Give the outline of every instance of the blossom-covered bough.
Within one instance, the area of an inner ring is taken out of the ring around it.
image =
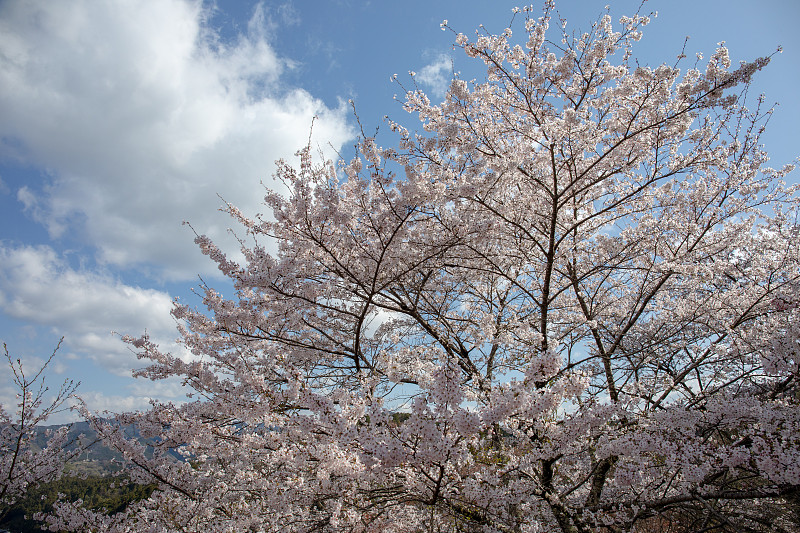
[[[10,412],[0,403],[0,522],[4,519],[16,504],[31,490],[36,488],[39,484],[54,480],[61,475],[68,461],[77,457],[83,449],[71,442],[68,434],[69,426],[63,426],[47,434],[47,443],[42,450],[36,446],[37,427],[45,424],[51,416],[66,408],[68,403],[79,384],[66,379],[57,390],[50,390],[45,383],[45,374],[57,351],[58,346],[43,364],[33,371],[26,372],[20,359],[13,359],[4,343],[4,354],[16,393],[16,408]]]
[[[744,107],[749,80],[769,59],[732,67],[723,45],[705,62],[647,67],[634,62],[632,47],[649,19],[638,14],[615,25],[606,15],[586,32],[551,41],[554,7],[548,4],[542,17],[520,9],[525,36],[478,34],[473,40],[456,33],[456,46],[487,65],[485,81],[453,80],[444,102],[433,105],[421,91],[408,91],[405,108],[423,121],[420,134],[391,123],[400,140],[397,150],[381,150],[371,138],[361,139],[358,155],[349,162],[318,163],[307,148],[299,152],[299,169],[280,162],[275,176],[288,187],[289,195],[267,194],[272,217],[250,219],[231,206],[228,211],[246,230],[243,262],[231,261],[203,235],[196,242],[236,287],[233,299],[205,287],[203,311],[176,303],[183,344],[195,355],[189,362],[159,351],[146,337],[128,340],[151,365],[138,374],[155,380],[178,375],[196,397],[182,405],[163,404],[119,418],[158,440],[154,455],[97,421],[108,443],[122,449],[141,481],[160,483],[152,497],[115,518],[64,505],[53,527],[118,531],[479,531],[483,532],[708,531],[796,531],[800,524],[800,394],[798,383],[800,257],[797,190],[780,182],[790,168],[770,169],[758,138],[771,111]]]

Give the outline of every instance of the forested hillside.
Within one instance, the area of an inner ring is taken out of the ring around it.
[[[31,491],[16,504],[5,510],[0,507],[0,531],[5,530],[14,533],[25,533],[33,531],[41,531],[39,522],[32,519],[35,513],[50,513],[59,494],[63,495],[62,500],[71,502],[82,500],[86,507],[97,510],[104,509],[112,513],[121,512],[130,502],[149,497],[156,485],[141,485],[131,482],[127,476],[121,473],[122,454],[103,445],[96,433],[87,422],[78,422],[73,424],[37,427],[30,444],[33,449],[40,451],[46,448],[51,437],[61,428],[68,427],[67,452],[78,452],[65,468],[67,475],[57,480],[46,483]],[[127,428],[126,433],[132,438],[139,437],[134,428]]]
[[[125,509],[130,502],[149,497],[155,487],[154,485],[140,485],[130,482],[127,477],[114,475],[89,475],[85,477],[77,475],[69,475],[41,486],[29,493],[0,520],[0,528],[15,533],[23,533],[41,531],[39,522],[32,519],[35,514],[51,512],[59,494],[63,495],[62,499],[68,501],[83,500],[85,506],[95,510],[104,509],[114,514]],[[76,468],[89,471],[102,469],[101,462],[85,462],[76,465]]]

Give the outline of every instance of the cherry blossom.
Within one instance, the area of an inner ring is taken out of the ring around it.
[[[279,161],[276,178],[289,188],[287,196],[268,191],[265,200],[272,216],[250,218],[231,206],[230,215],[241,227],[243,261],[235,262],[203,235],[195,242],[235,286],[232,297],[203,286],[203,309],[175,303],[182,342],[195,357],[190,362],[163,352],[146,337],[127,339],[149,365],[137,374],[154,380],[177,376],[194,391],[190,402],[121,415],[114,423],[92,418],[105,442],[123,452],[136,479],[160,485],[150,498],[113,517],[63,503],[52,528],[103,531],[483,531],[796,531],[800,524],[800,391],[798,379],[800,257],[797,190],[781,181],[792,168],[770,169],[759,139],[771,110],[746,98],[748,83],[769,57],[733,67],[723,43],[706,62],[687,66],[684,59],[654,67],[638,64],[632,54],[650,18],[637,14],[614,23],[606,14],[584,34],[572,34],[553,22],[554,5],[548,2],[541,17],[531,8],[517,10],[517,26],[494,36],[481,29],[473,39],[454,31],[455,46],[486,66],[485,80],[454,79],[443,102],[434,103],[418,89],[407,92],[404,109],[421,119],[418,133],[392,122],[399,146],[389,150],[364,137],[355,159],[331,163],[314,159],[310,145],[298,152],[299,166]],[[121,431],[129,423],[154,442],[152,454]]]
[[[4,343],[4,353],[8,363],[8,368],[17,391],[15,410],[10,413],[0,403],[0,520],[28,492],[40,484],[56,479],[61,475],[68,460],[77,457],[82,448],[69,442],[69,425],[47,433],[47,446],[43,449],[37,449],[35,442],[36,434],[50,417],[66,407],[78,384],[70,380],[65,380],[57,390],[51,391],[45,384],[46,371],[56,354],[58,347],[41,366],[32,372],[26,371],[20,359],[13,359]]]

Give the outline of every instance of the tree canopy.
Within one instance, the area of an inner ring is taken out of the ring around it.
[[[176,302],[174,313],[191,360],[161,352],[146,336],[127,339],[150,364],[137,375],[154,380],[178,376],[195,396],[182,405],[162,404],[117,419],[157,442],[152,456],[105,420],[94,420],[105,441],[124,453],[137,480],[159,486],[151,496],[112,516],[64,503],[52,527],[84,531],[366,531],[404,532],[791,531],[800,526],[800,389],[798,383],[800,253],[797,192],[780,181],[791,168],[770,169],[759,137],[771,112],[760,99],[747,101],[748,82],[769,58],[733,66],[723,45],[707,61],[682,59],[655,67],[637,64],[633,49],[649,19],[639,14],[613,22],[607,14],[583,34],[567,34],[549,2],[542,15],[523,8],[511,28],[496,36],[482,30],[473,38],[454,32],[456,46],[487,68],[485,80],[453,79],[443,103],[434,103],[416,88],[406,94],[405,109],[422,120],[418,133],[391,121],[399,143],[389,150],[365,136],[351,161],[318,161],[310,145],[298,152],[299,167],[280,161],[276,175],[289,193],[266,192],[270,216],[250,217],[229,205],[228,212],[242,226],[242,261],[233,261],[202,234],[195,241],[235,286],[232,298],[204,285],[203,310]]]

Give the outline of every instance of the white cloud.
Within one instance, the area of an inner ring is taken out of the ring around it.
[[[70,267],[67,261],[47,246],[9,248],[0,245],[0,312],[12,318],[42,326],[65,338],[56,358],[51,361],[46,372],[47,384],[55,391],[63,378],[77,378],[84,383],[76,392],[94,412],[111,411],[119,412],[146,408],[151,398],[180,403],[185,400],[185,390],[177,378],[154,382],[144,379],[130,380],[131,370],[145,366],[114,331],[135,336],[146,332],[162,349],[187,359],[193,356],[177,342],[176,324],[170,313],[173,301],[166,292],[127,285],[109,276]],[[0,362],[0,404],[8,408],[15,404],[14,395],[19,391],[12,383],[6,364]],[[21,358],[23,366],[29,376],[41,367],[47,355],[12,352],[12,359]],[[47,420],[49,424],[64,423],[80,419],[76,412],[64,411]],[[75,376],[75,368],[91,369],[87,374]],[[109,389],[117,392],[126,394],[109,394]],[[45,395],[47,402],[53,395]]]
[[[68,231],[96,247],[98,261],[122,267],[142,266],[167,279],[191,279],[199,272],[207,274],[215,267],[198,253],[182,220],[189,220],[197,231],[232,244],[225,232],[230,220],[216,210],[221,206],[217,193],[249,214],[261,211],[259,180],[270,176],[275,158],[290,156],[307,141],[313,116],[318,115],[313,134],[321,145],[339,146],[349,138],[345,106],[331,109],[302,89],[282,86],[281,74],[291,63],[277,56],[270,44],[272,27],[262,9],[257,9],[245,33],[232,42],[223,42],[205,23],[208,16],[200,2],[181,0],[115,2],[12,0],[0,3],[0,153],[43,170],[48,181],[16,191],[30,215],[46,226],[54,239]]]
[[[129,286],[105,275],[73,269],[48,246],[10,248],[0,247],[0,310],[10,317],[50,327],[60,335],[67,334],[62,356],[77,355],[91,359],[94,363],[119,376],[130,376],[131,369],[143,365],[112,330],[137,336],[146,330],[153,340],[167,350],[182,354],[183,350],[175,342],[177,335],[175,320],[171,317],[172,300],[169,295],[161,291]]]
[[[438,98],[444,97],[452,79],[452,60],[447,54],[440,54],[434,61],[421,69],[416,75],[416,80],[421,83],[429,87],[432,95]]]
[[[144,411],[150,408],[150,399],[158,399],[158,397],[151,392],[140,395],[108,395],[102,392],[94,391],[80,394],[81,398],[90,410],[98,414],[130,412],[131,411]]]

